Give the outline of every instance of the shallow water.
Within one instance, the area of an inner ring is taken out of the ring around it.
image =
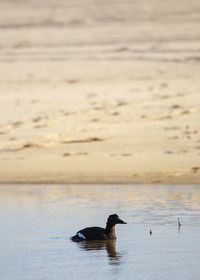
[[[190,186],[170,185],[58,185],[0,185],[0,278],[4,280],[11,279],[19,280],[28,279],[104,279],[178,279],[200,279],[200,185]],[[75,243],[70,240],[70,236],[83,227],[96,225],[104,227],[108,214],[117,213],[128,225],[116,225],[117,242],[99,242]],[[179,216],[182,226],[178,229],[177,219]]]

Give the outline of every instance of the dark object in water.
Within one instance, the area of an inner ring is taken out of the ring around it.
[[[152,235],[152,230],[150,228],[150,235]]]
[[[178,217],[178,226],[179,230],[182,224],[180,223],[180,219]]]
[[[127,223],[122,220],[118,218],[120,217],[116,214],[113,214],[108,217],[106,225],[106,228],[96,227],[88,227],[81,230],[77,232],[77,234],[72,237],[72,241],[77,241],[75,242],[82,241],[101,240],[107,240],[116,239],[115,230],[115,225],[118,224],[125,224]]]

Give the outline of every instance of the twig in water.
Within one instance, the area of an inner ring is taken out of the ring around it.
[[[178,231],[180,234],[180,228],[182,224],[181,223],[179,217],[178,220]]]

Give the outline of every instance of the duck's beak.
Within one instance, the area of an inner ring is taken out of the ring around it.
[[[117,222],[119,224],[127,224],[127,223],[120,219],[118,219]]]

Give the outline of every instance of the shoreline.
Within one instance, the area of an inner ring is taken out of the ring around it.
[[[67,177],[63,178],[63,177],[59,178],[59,177],[55,178],[43,177],[39,179],[35,178],[13,178],[8,180],[1,178],[0,184],[32,184],[36,185],[45,184],[85,184],[139,184],[143,185],[154,184],[170,184],[187,185],[189,184],[196,185],[200,184],[200,179],[199,175],[195,176],[196,175],[189,176],[185,175],[179,176],[174,176],[167,174],[146,174],[142,175],[138,175],[137,177],[126,178],[113,176],[107,177],[104,176],[96,178],[92,176],[87,176],[87,178],[77,178]]]
[[[162,161],[160,159],[160,153],[154,152],[154,156],[150,157],[148,152],[142,157],[140,152],[138,152],[133,156],[120,156],[120,157],[104,155],[103,154],[82,156],[76,155],[61,157],[56,152],[53,156],[49,151],[50,154],[45,156],[42,151],[38,151],[36,156],[35,152],[31,151],[23,151],[24,158],[14,158],[11,160],[4,160],[4,167],[0,171],[0,183],[18,183],[51,184],[65,184],[69,183],[84,184],[113,184],[125,184],[129,183],[142,184],[200,184],[200,169],[197,160],[195,165],[192,158],[183,162],[181,157],[169,157],[163,156]],[[102,145],[98,144],[102,150],[105,149],[105,144]],[[87,150],[91,149],[91,143],[83,145],[88,145]],[[76,144],[80,148],[81,144]]]

